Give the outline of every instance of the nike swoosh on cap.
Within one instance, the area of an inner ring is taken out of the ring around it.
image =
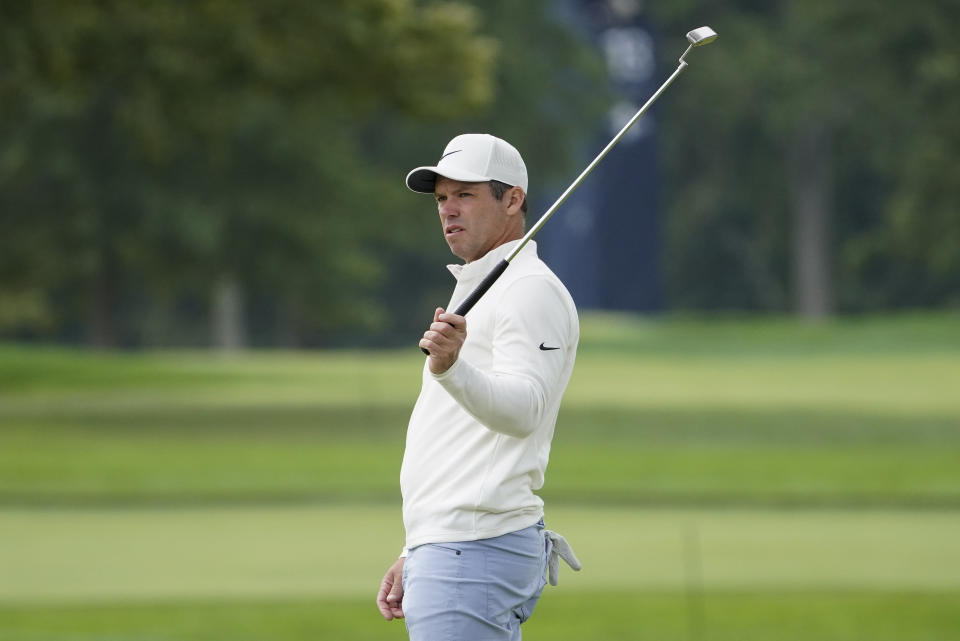
[[[545,342],[543,342],[539,345],[539,349],[542,351],[546,351],[555,350],[559,349],[559,347],[549,347],[545,346]]]
[[[461,148],[460,150],[456,150],[446,153],[439,159],[438,163],[448,156],[459,152],[463,150]]]

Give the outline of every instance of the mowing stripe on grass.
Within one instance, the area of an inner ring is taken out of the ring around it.
[[[960,638],[960,592],[742,592],[713,591],[703,594],[702,607],[693,611],[688,597],[682,592],[619,591],[577,592],[551,589],[541,600],[531,620],[524,625],[524,641],[635,641],[639,640],[678,641],[705,639],[712,641],[951,641]],[[0,637],[6,641],[376,641],[405,641],[407,637],[402,621],[385,622],[376,611],[370,598],[300,598],[288,599],[97,604],[0,605]]]
[[[102,510],[7,509],[0,511],[0,603],[74,602],[163,599],[281,597],[302,596],[371,598],[385,568],[401,549],[400,508],[362,506],[305,506],[293,507]],[[561,590],[579,591],[635,589],[683,590],[694,580],[700,589],[768,589],[955,590],[960,588],[960,512],[716,510],[644,510],[558,507],[548,510],[548,525],[567,535],[585,566],[582,573],[562,572]]]

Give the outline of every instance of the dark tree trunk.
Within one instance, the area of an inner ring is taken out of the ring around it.
[[[115,348],[118,344],[116,316],[116,286],[111,268],[104,264],[96,274],[92,283],[88,303],[88,318],[87,322],[89,339],[92,345],[99,348]]]
[[[244,348],[247,342],[244,312],[244,300],[242,286],[236,278],[227,275],[222,277],[215,283],[212,298],[212,333],[214,345],[225,351],[234,351]]]
[[[801,317],[814,320],[826,317],[832,313],[830,208],[832,195],[829,133],[825,124],[815,121],[808,121],[800,129],[788,158],[790,175],[792,220],[792,270],[795,311]]]
[[[301,340],[299,326],[299,312],[297,304],[293,301],[284,300],[279,303],[277,310],[276,319],[275,339],[277,346],[287,348],[297,348],[301,346]]]

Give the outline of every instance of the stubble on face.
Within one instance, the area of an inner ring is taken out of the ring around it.
[[[518,229],[516,217],[508,212],[508,197],[498,201],[493,195],[489,183],[459,182],[438,175],[434,192],[445,239],[453,254],[469,263],[482,257],[493,248],[522,236],[522,221]]]

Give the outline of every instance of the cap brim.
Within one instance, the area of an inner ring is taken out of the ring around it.
[[[406,181],[408,188],[415,192],[432,194],[435,190],[435,183],[438,175],[454,180],[464,182],[488,182],[490,178],[476,173],[448,168],[443,169],[433,166],[427,167],[418,167],[407,174]]]

